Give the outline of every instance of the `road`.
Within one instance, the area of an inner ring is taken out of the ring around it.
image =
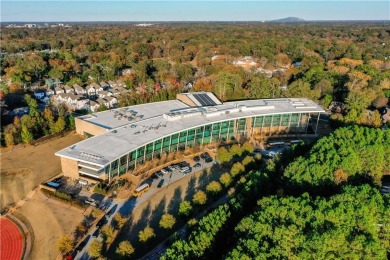
[[[105,198],[101,201],[100,206],[106,213],[110,211],[110,215],[105,217],[106,219],[105,224],[112,224],[113,218],[115,214],[119,212],[121,214],[127,216],[138,206],[145,202],[154,194],[158,192],[165,192],[165,189],[171,184],[179,180],[190,176],[194,173],[198,171],[202,171],[206,169],[210,168],[216,163],[213,161],[208,163],[201,159],[201,167],[194,169],[193,167],[191,172],[187,174],[183,174],[178,170],[174,170],[173,172],[165,174],[162,178],[154,179],[149,178],[143,183],[149,183],[151,188],[148,192],[144,193],[141,197],[137,198],[133,197],[127,200],[117,200],[109,198]],[[99,233],[101,227],[97,227],[95,226],[89,233],[86,237],[83,242],[84,246],[75,256],[74,254],[74,259],[87,260],[91,259],[87,252],[88,248],[90,244],[94,239],[103,240]],[[164,183],[161,188],[157,188],[157,184],[159,183],[161,179],[164,179]]]

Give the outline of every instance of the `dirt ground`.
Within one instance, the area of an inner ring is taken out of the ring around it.
[[[13,204],[24,198],[27,194],[42,182],[60,173],[61,171],[60,158],[54,155],[55,152],[84,139],[82,136],[72,132],[63,137],[53,139],[37,146],[27,145],[21,145],[9,150],[1,150],[1,166],[0,175],[1,179],[0,194],[0,205],[1,207]]]
[[[82,140],[83,137],[72,132],[62,137],[58,137],[35,146],[29,145],[23,145],[17,146],[12,149],[1,149],[1,169],[0,174],[1,180],[0,193],[1,199],[0,203],[2,207],[20,202],[17,212],[25,216],[29,221],[34,231],[35,237],[35,243],[32,253],[32,259],[55,259],[58,254],[56,247],[57,241],[62,234],[70,234],[78,223],[83,219],[83,214],[81,211],[46,202],[37,192],[33,193],[32,190],[42,182],[60,173],[61,171],[60,159],[53,154],[57,151]],[[24,202],[22,201],[27,196]]]
[[[28,219],[34,230],[35,240],[34,246],[32,252],[31,259],[43,259],[41,260],[50,259],[55,259],[59,254],[56,246],[59,239],[63,234],[71,234],[77,224],[81,222],[84,216],[82,211],[47,202],[37,193],[35,193],[32,198],[25,202],[17,211]]]

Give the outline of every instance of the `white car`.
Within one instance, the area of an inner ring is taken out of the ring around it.
[[[167,170],[164,168],[160,170],[163,174],[168,174],[169,173],[168,170]]]

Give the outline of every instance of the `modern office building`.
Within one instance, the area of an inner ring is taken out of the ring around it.
[[[86,177],[98,180],[109,179],[134,169],[139,165],[163,154],[185,149],[189,147],[221,141],[228,141],[241,136],[247,137],[260,136],[266,137],[276,134],[283,134],[316,135],[317,127],[320,114],[325,111],[313,101],[303,98],[290,98],[247,100],[221,103],[212,93],[204,92],[178,94],[176,100],[167,101],[131,106],[82,116],[75,119],[77,133],[90,138],[55,153],[61,158],[62,170],[65,176],[73,178]]]

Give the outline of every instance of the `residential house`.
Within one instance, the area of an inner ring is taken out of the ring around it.
[[[66,94],[67,93],[74,93],[74,89],[71,87],[67,85],[66,84],[63,88]]]
[[[107,101],[106,103],[106,105],[108,108],[112,108],[117,107],[118,103],[118,99],[116,97],[110,96],[108,96],[103,99]]]
[[[62,87],[58,86],[56,87],[55,87],[54,91],[55,89],[55,93],[56,95],[65,93],[64,89]]]
[[[46,91],[45,95],[48,97],[53,96],[51,95],[55,95],[55,90],[50,88],[47,88]]]
[[[113,96],[113,93],[109,91],[100,91],[98,94],[98,95],[100,98],[104,98],[109,96]]]
[[[96,89],[93,84],[89,84],[91,85],[87,85],[85,89],[86,91],[86,95],[87,93],[88,97],[92,98],[96,97]]]
[[[89,101],[89,110],[91,110],[93,112],[97,112],[100,106],[100,104],[94,101]]]
[[[75,94],[82,95],[86,94],[86,90],[84,88],[77,84],[74,84],[73,87]]]
[[[102,86],[94,82],[95,83],[90,84],[93,85],[96,91],[96,94],[99,92],[104,90]]]
[[[114,81],[110,80],[109,82],[108,80],[108,84],[109,84],[111,88],[114,88],[118,86],[118,85],[119,84]]]
[[[100,85],[103,89],[103,91],[108,91],[106,90],[110,89],[110,85],[107,83],[102,81],[101,83],[100,81]]]

